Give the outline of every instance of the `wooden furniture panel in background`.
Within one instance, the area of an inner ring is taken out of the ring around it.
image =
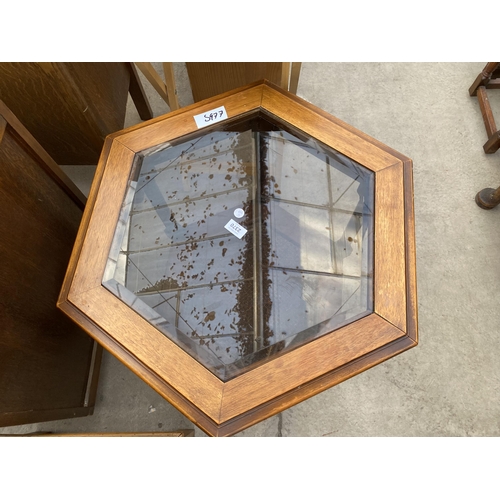
[[[142,119],[149,119],[153,116],[136,72],[131,63],[26,63],[0,63],[0,97],[41,145],[58,164],[97,164],[106,135],[123,128],[128,94],[129,90]]]
[[[196,102],[254,82],[258,80],[265,79],[285,89],[296,92],[300,70],[300,63],[268,62],[187,62],[186,64],[194,101]],[[290,70],[292,78],[290,82]]]
[[[0,426],[16,425],[92,414],[95,398],[102,348],[55,307],[82,215],[85,198],[49,157],[5,105],[0,100],[0,261]]]

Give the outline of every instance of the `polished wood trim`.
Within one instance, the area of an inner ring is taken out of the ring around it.
[[[131,352],[115,340],[111,333],[104,330],[67,299],[58,303],[58,307],[63,311],[101,345],[139,377],[154,390],[167,400],[173,406],[204,431],[208,434],[214,434],[218,428],[218,424],[176,390],[176,388],[169,385],[159,376],[150,369],[149,366],[143,363]]]
[[[59,297],[58,304],[66,300],[69,292],[70,286],[72,285],[74,276],[81,252],[82,246],[86,236],[89,224],[101,183],[113,141],[108,137],[105,141],[98,165],[94,176],[89,195],[78,231],[75,243],[67,269]]]
[[[113,135],[121,144],[134,151],[141,151],[189,134],[199,130],[193,116],[224,105],[229,119],[233,117],[258,109],[261,103],[262,91],[262,85],[255,85],[236,92],[232,91],[216,99],[212,98],[167,114],[160,118],[149,122],[147,129],[134,127],[127,129],[122,133]],[[203,130],[210,131],[209,127]]]
[[[300,99],[264,82],[256,83],[171,113],[151,121],[148,127],[137,126],[109,136],[98,169],[59,303],[60,307],[104,346],[208,434],[223,435],[234,433],[411,347],[416,345],[417,314],[413,198],[411,160]],[[375,171],[375,232],[374,313],[255,368],[225,383],[221,381],[101,285],[102,277],[135,153],[198,130],[193,115],[224,105],[230,118],[261,109],[261,103],[263,108]]]
[[[406,332],[406,283],[404,205],[403,164],[399,163],[389,168],[377,172],[375,178],[375,218],[374,225],[375,229],[374,244],[374,304],[376,312],[402,330]]]
[[[135,154],[116,140],[111,146],[110,152],[97,195],[79,257],[78,265],[75,270],[69,295],[76,295],[100,285],[114,234],[115,229],[128,182],[129,174]]]
[[[243,414],[222,423],[215,431],[214,436],[230,436],[241,431],[320,393],[409,349],[418,344],[407,336],[404,336],[360,358],[354,360],[338,368],[275,398]]]
[[[146,366],[169,385],[174,387],[185,398],[196,405],[210,418],[218,423],[219,421],[223,382],[205,368],[117,297],[101,285],[93,289],[75,296],[69,295],[69,301],[82,312],[87,315],[106,332],[112,332],[113,339],[131,353],[140,362]]]
[[[237,416],[300,386],[328,372],[338,368],[345,364],[405,335],[401,330],[376,314],[370,315],[309,343],[227,382],[224,388],[223,403],[221,413],[221,420],[226,421]]]
[[[411,160],[406,160],[403,164],[404,195],[405,231],[405,247],[406,269],[406,288],[407,318],[406,333],[416,344],[418,341],[418,310],[417,287],[416,260],[415,216],[414,211],[413,171]]]
[[[295,95],[293,99],[273,87],[266,85],[263,92],[262,108],[286,121],[295,127],[303,131],[373,171],[378,171],[394,164],[396,160],[394,156],[370,143],[360,141],[359,135],[354,133],[324,114],[317,112],[314,106],[303,106],[300,98]]]
[[[315,115],[319,115],[325,118],[329,121],[338,125],[342,128],[356,136],[363,141],[364,141],[373,145],[397,159],[404,161],[409,159],[408,157],[393,149],[383,143],[330,114],[322,109],[292,93],[286,93],[279,87],[267,81],[264,81],[265,85],[276,92],[284,95],[293,102],[300,104],[301,107],[306,108],[314,112]],[[392,165],[393,162],[388,165]]]

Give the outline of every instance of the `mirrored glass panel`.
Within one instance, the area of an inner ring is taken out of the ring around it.
[[[166,143],[137,155],[107,264],[103,284],[164,334],[224,381],[372,312],[374,177],[369,170],[280,121],[261,113],[235,122],[221,123],[218,130],[206,130],[173,143]]]

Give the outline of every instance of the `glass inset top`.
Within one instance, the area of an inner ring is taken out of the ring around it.
[[[108,261],[103,284],[169,338],[223,380],[228,380],[253,367],[360,318],[372,312],[374,179],[371,171],[280,121],[261,114],[243,120],[221,123],[218,130],[203,131],[173,143],[165,143],[136,157]]]

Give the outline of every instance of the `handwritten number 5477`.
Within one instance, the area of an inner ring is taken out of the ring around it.
[[[222,117],[223,113],[223,112],[221,109],[220,111],[209,113],[211,114],[204,114],[205,123],[206,122],[213,121],[217,119],[218,118]]]

